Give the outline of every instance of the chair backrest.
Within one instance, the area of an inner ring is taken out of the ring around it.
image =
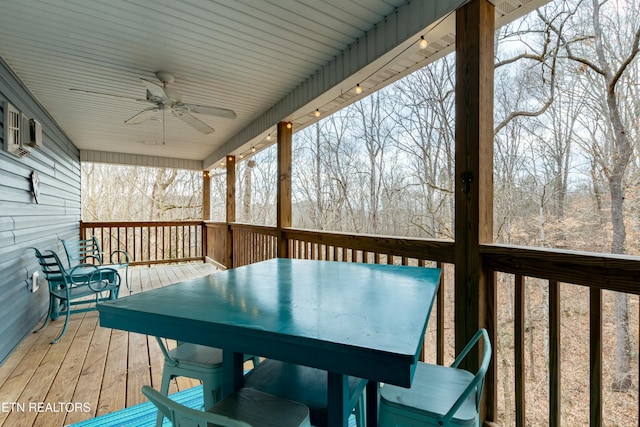
[[[68,281],[68,276],[59,258],[55,252],[48,250],[43,253],[36,248],[32,247],[35,252],[38,261],[47,281],[59,281],[61,280]]]
[[[69,241],[61,239],[61,241],[65,250],[69,267],[70,268],[79,264],[91,263],[92,264],[102,264],[103,262],[101,249],[99,243],[93,235],[90,239],[73,241]]]
[[[172,358],[169,354],[168,350],[164,344],[164,343],[161,338],[156,336],[155,338],[159,346],[161,351],[163,354],[165,358],[165,362],[172,364],[173,366],[177,366],[178,362]]]
[[[478,342],[481,336],[484,344],[482,360],[480,367],[473,379],[446,414],[442,416],[439,420],[440,425],[446,425],[451,419],[467,398],[476,389],[476,407],[478,409],[483,390],[485,377],[490,361],[492,353],[492,348],[487,331],[483,328],[478,331],[465,347],[455,360],[451,366],[456,369],[469,352]]]
[[[168,418],[174,427],[207,427],[208,424],[212,424],[227,427],[251,427],[251,425],[244,422],[231,419],[221,415],[192,409],[178,403],[166,397],[154,389],[148,386],[142,386],[142,392],[158,409],[163,414]]]

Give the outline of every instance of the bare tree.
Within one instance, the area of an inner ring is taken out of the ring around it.
[[[599,140],[593,140],[593,153],[597,163],[607,178],[611,207],[612,236],[611,253],[618,254],[625,254],[626,232],[624,221],[624,184],[626,172],[631,162],[633,147],[629,138],[621,106],[621,96],[623,92],[624,76],[631,64],[635,61],[639,51],[640,29],[637,19],[637,11],[628,11],[626,18],[614,10],[617,6],[606,1],[591,0],[591,16],[582,18],[591,26],[586,36],[582,34],[570,35],[558,28],[552,27],[562,38],[568,59],[578,64],[578,70],[588,75],[588,80],[594,84],[590,88],[601,97],[602,117],[606,119],[606,126],[602,127]],[[613,389],[620,391],[628,390],[632,385],[630,370],[630,352],[628,322],[628,296],[624,293],[617,293],[615,299],[616,335],[617,346],[616,355],[616,370]]]

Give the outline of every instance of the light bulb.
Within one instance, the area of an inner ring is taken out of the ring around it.
[[[316,109],[314,113],[315,117],[319,117],[321,113],[320,113],[319,109]]]
[[[271,141],[271,134],[268,134],[267,139],[266,137],[267,141]]]
[[[253,146],[251,150],[253,154],[254,153],[256,152],[256,148],[254,147]]]
[[[288,128],[286,129],[291,129],[292,127],[292,123],[290,122],[288,122],[286,126]]]
[[[427,40],[423,37],[425,36],[421,36],[419,43],[420,49],[424,49],[427,48],[428,44]]]
[[[355,88],[355,93],[358,94],[362,93],[362,89],[360,85],[358,83]]]

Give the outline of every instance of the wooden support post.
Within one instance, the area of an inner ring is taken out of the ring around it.
[[[456,109],[455,174],[455,345],[457,355],[479,328],[486,327],[493,342],[495,343],[495,274],[484,270],[479,245],[492,242],[493,238],[493,107],[495,7],[487,0],[473,0],[456,11]],[[497,394],[493,361],[489,368],[482,407],[482,417],[491,420],[495,419]],[[481,354],[479,350],[470,353],[464,368],[474,371],[479,367]]]
[[[284,237],[283,229],[288,228],[292,226],[292,127],[290,123],[286,122],[279,122],[277,128],[277,142],[278,152],[277,156],[278,170],[277,199],[277,221],[278,241],[277,258],[288,258],[288,243]]]
[[[233,235],[231,227],[231,223],[235,223],[236,219],[236,167],[235,156],[227,156],[226,167],[226,218],[227,226],[226,247],[225,266],[228,268],[234,268],[234,260]]]
[[[202,213],[203,223],[201,227],[202,243],[202,253],[203,261],[207,262],[206,261],[208,255],[209,257],[208,238],[208,231],[206,225],[203,221],[207,221],[211,220],[211,197],[210,199],[211,191],[211,185],[210,172],[206,170],[203,173],[202,198]]]

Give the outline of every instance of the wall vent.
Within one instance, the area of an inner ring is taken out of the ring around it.
[[[23,135],[22,133],[25,128],[28,129],[24,123],[26,121],[28,124],[28,120],[25,115],[21,113],[11,104],[7,102],[4,107],[4,120],[3,125],[5,130],[4,139],[4,150],[18,157],[23,157],[31,152],[31,148],[22,142]]]

